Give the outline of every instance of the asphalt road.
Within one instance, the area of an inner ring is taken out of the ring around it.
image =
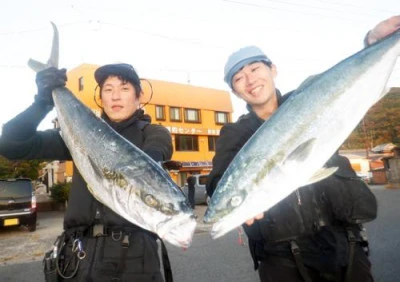
[[[238,243],[238,234],[236,230],[216,240],[212,240],[208,233],[208,226],[200,225],[193,239],[193,244],[188,250],[184,251],[173,246],[167,245],[173,270],[175,282],[210,282],[217,281],[222,282],[229,281],[252,282],[258,281],[257,274],[253,270],[247,246],[243,246]],[[19,229],[15,230],[0,230],[0,282],[11,281],[21,282],[28,281],[43,281],[41,260],[45,251],[51,246],[56,235],[61,232],[62,218],[62,212],[44,212],[39,215],[39,225],[36,232],[31,233]],[[381,186],[373,186],[372,190],[377,197],[379,206],[378,219],[366,225],[371,248],[370,258],[373,266],[373,274],[376,282],[399,282],[400,272],[400,222],[398,218],[400,211],[400,189],[393,190],[385,189]],[[199,222],[204,211],[205,206],[196,207],[196,212],[199,216]]]
[[[366,224],[367,232],[370,243],[370,258],[372,265],[373,276],[376,282],[396,282],[400,281],[400,222],[399,218],[400,212],[400,189],[384,189],[383,186],[373,186],[372,190],[376,196],[378,201],[378,216],[376,220]]]
[[[186,250],[167,244],[170,259],[173,270],[174,282],[195,281],[199,282],[222,281],[230,281],[253,282],[258,281],[257,273],[253,270],[247,245],[239,244],[238,232],[234,231],[217,240],[212,240],[208,232],[210,227],[201,223],[206,206],[196,206],[196,210],[198,225],[193,240],[192,246]],[[16,228],[4,230],[0,230],[0,282],[27,282],[44,281],[42,270],[42,259],[44,254],[51,246],[56,236],[61,232],[63,212],[43,212],[38,214],[38,226],[36,232],[30,233],[22,228]],[[245,234],[240,238],[246,241]]]

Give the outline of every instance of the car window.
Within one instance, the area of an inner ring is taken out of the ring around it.
[[[27,181],[0,181],[0,197],[9,197],[14,198],[12,197],[30,196],[32,193],[32,189],[31,182]]]
[[[199,184],[202,185],[206,185],[207,181],[207,175],[203,175],[205,176],[200,176],[199,179]]]

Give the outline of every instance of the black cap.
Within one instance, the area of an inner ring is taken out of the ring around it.
[[[139,90],[141,90],[141,86],[139,77],[132,65],[128,64],[124,64],[123,63],[119,64],[110,64],[102,66],[97,69],[94,74],[97,84],[101,86],[104,82],[110,75],[114,75],[119,76],[124,79],[133,84],[133,85],[136,89],[138,86]]]

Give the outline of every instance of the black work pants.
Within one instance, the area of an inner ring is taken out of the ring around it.
[[[271,256],[268,259],[261,261],[258,269],[261,282],[304,282],[304,281],[299,272],[294,261],[288,258],[280,258]],[[373,278],[371,274],[371,265],[366,255],[361,248],[356,248],[351,275],[350,282],[374,282]],[[336,273],[322,273],[309,267],[305,267],[309,276],[313,282],[343,282],[345,278],[346,268],[342,268]]]

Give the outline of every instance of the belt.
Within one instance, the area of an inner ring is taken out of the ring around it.
[[[86,231],[87,236],[93,237],[110,236],[121,236],[124,234],[131,234],[137,232],[142,232],[156,236],[156,235],[148,231],[136,226],[128,226],[130,227],[122,226],[105,226],[102,224],[94,224],[94,225],[88,228],[87,233]]]

